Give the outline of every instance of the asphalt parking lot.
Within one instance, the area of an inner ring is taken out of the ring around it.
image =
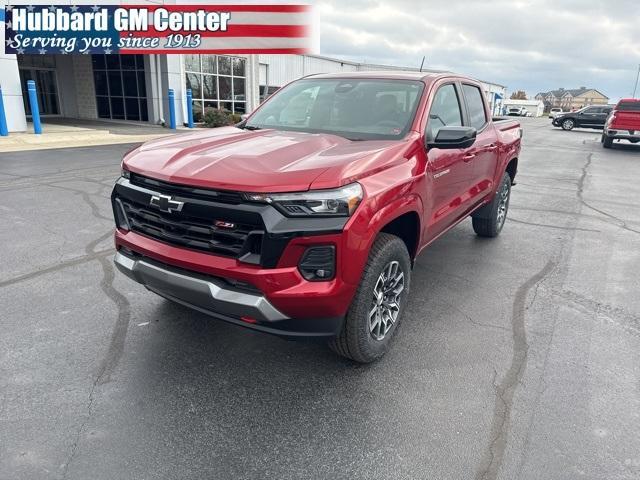
[[[495,241],[476,238],[468,219],[425,251],[415,266],[411,301],[391,352],[375,365],[359,366],[339,358],[320,344],[286,341],[228,325],[162,300],[113,270],[112,219],[108,197],[126,145],[0,154],[0,262],[0,479],[598,479],[639,479],[640,471],[640,145],[603,150],[597,131],[552,129],[548,119],[523,119],[525,136],[518,177],[505,230]]]

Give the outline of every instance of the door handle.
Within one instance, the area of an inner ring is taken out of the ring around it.
[[[475,153],[471,153],[471,154],[464,155],[462,158],[464,162],[468,162],[472,160],[476,155]]]
[[[486,147],[487,152],[488,151],[493,151],[497,150],[498,146],[495,144],[491,144]]]

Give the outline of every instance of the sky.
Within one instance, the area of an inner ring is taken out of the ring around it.
[[[507,86],[508,91],[525,90],[532,98],[538,92],[556,89],[585,87],[595,88],[614,100],[632,95],[640,60],[640,0],[497,0],[491,1],[427,0],[318,0],[313,2],[320,19],[320,54],[357,61],[418,67],[424,55],[426,68],[449,70]]]

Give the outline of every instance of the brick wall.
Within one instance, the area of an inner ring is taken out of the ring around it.
[[[79,118],[93,119],[97,118],[97,113],[91,55],[74,55],[73,58],[75,84],[76,88],[76,98]]]

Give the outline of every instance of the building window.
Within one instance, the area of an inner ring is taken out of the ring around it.
[[[144,65],[144,55],[111,55],[92,55],[92,59],[98,118],[143,121],[148,121],[148,112]]]
[[[192,90],[194,115],[196,119],[201,118],[207,108],[223,109],[240,115],[246,112],[246,59],[238,57],[207,55],[194,55],[184,55],[186,88]]]

